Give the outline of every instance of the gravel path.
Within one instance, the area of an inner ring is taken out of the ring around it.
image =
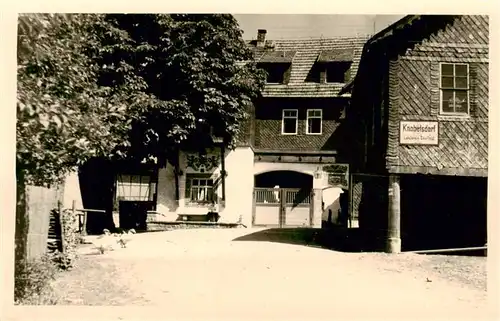
[[[243,229],[229,230],[191,230],[163,232],[138,235],[128,248],[97,255],[82,250],[82,257],[77,268],[61,275],[54,285],[62,304],[93,305],[115,305],[154,306],[168,309],[170,315],[199,318],[238,315],[252,316],[252,318],[289,316],[299,318],[332,318],[345,316],[414,318],[425,317],[454,319],[458,318],[479,319],[487,313],[486,280],[486,258],[475,257],[427,256],[413,254],[389,255],[381,253],[345,253],[298,245],[268,242],[230,241],[249,230]]]

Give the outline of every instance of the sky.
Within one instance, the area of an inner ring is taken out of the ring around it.
[[[255,39],[257,35],[257,29],[267,29],[267,39],[292,39],[330,37],[366,35],[372,35],[403,17],[403,15],[349,15],[345,14],[341,15],[300,14],[233,14],[244,33],[243,38],[247,40]]]

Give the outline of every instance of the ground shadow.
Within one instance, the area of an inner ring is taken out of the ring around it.
[[[259,231],[233,239],[233,241],[251,241],[270,242],[290,244],[324,248],[336,251],[347,252],[371,252],[381,250],[374,247],[372,242],[367,242],[358,228],[348,228],[332,226],[334,227],[320,228],[271,228]]]

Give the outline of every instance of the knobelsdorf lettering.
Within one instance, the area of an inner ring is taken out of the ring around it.
[[[428,122],[401,122],[401,130],[400,134],[401,139],[400,144],[428,144],[432,145],[437,144],[438,140],[438,123]]]
[[[408,132],[436,132],[437,127],[436,124],[431,125],[417,124],[410,124],[412,125],[407,124],[403,124],[403,131]]]

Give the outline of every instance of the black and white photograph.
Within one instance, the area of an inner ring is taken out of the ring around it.
[[[82,12],[17,12],[16,78],[15,213],[12,217],[12,255],[11,296],[13,309],[47,307],[155,308],[156,319],[328,320],[358,318],[481,320],[494,316],[488,284],[490,232],[488,228],[492,193],[488,184],[490,99],[490,42],[491,18],[489,14],[417,13],[344,14],[187,12]],[[126,312],[106,313],[110,320],[127,318]]]

